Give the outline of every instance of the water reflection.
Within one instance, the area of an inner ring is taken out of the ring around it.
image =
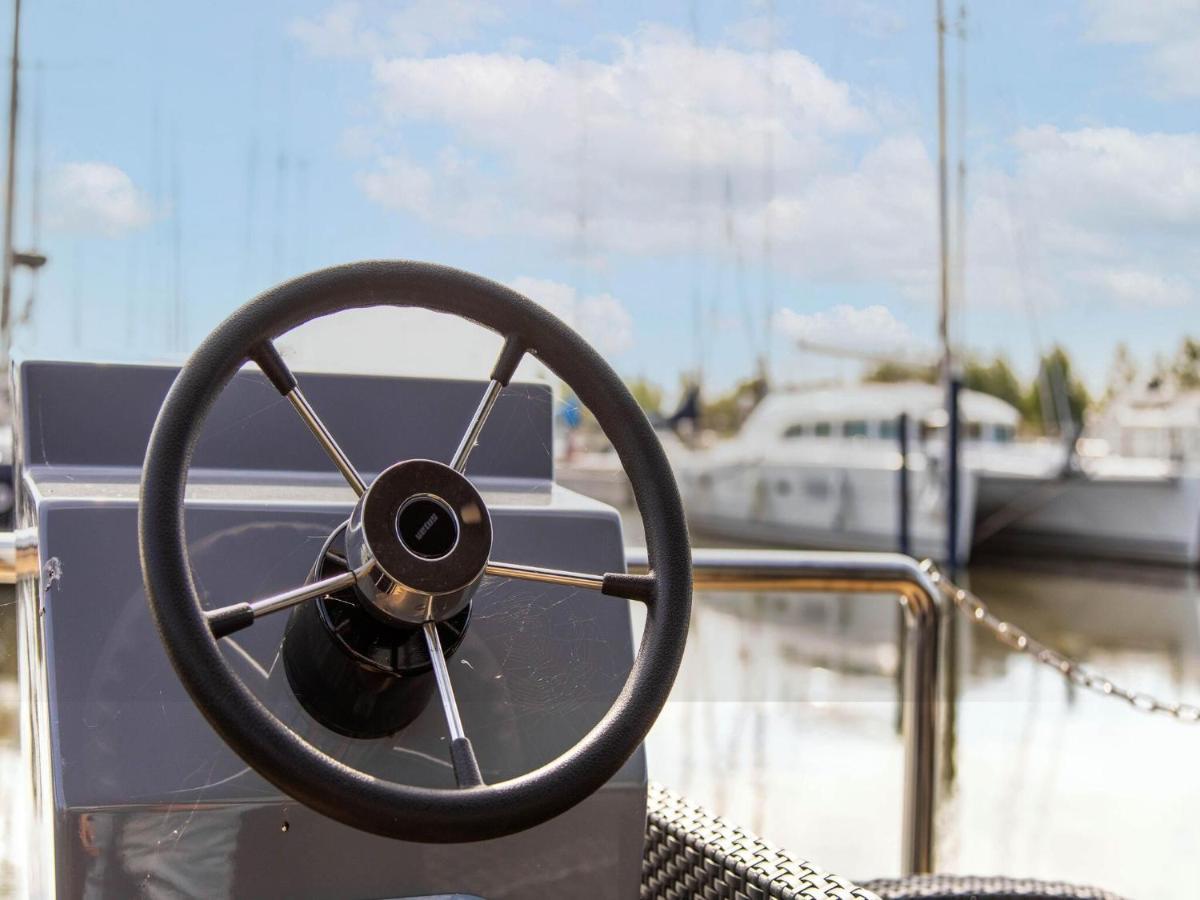
[[[17,866],[23,857],[22,837],[19,833],[19,823],[24,820],[18,809],[23,795],[20,787],[23,775],[19,762],[19,692],[17,683],[16,620],[15,589],[10,586],[0,586],[0,805],[0,896],[14,896],[16,891]]]
[[[217,899],[231,896],[241,809],[211,810],[197,817],[189,806],[158,811],[131,813],[86,813],[78,816],[76,830],[88,861],[81,895],[84,900],[107,900],[135,896],[156,900],[183,897],[205,897]]]
[[[864,596],[698,595],[693,619],[694,637],[671,703],[649,742],[651,775],[832,870],[860,878],[898,872],[902,749],[896,725],[895,610],[878,598]],[[939,868],[950,871],[1023,875],[1096,883],[1129,896],[1194,897],[1195,863],[1200,845],[1193,818],[1200,788],[1192,763],[1200,749],[1200,728],[1132,710],[1122,701],[1080,690],[1029,657],[1015,653],[960,617],[954,626],[956,707],[950,785],[939,806]],[[1200,699],[1200,592],[1194,572],[990,559],[971,568],[969,583],[1001,615],[1122,683],[1169,698]]]

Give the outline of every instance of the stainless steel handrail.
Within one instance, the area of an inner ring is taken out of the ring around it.
[[[911,557],[888,553],[825,552],[695,548],[693,552],[693,585],[697,591],[737,592],[748,591],[871,593],[899,598],[904,612],[905,650],[902,677],[902,731],[904,743],[904,797],[902,817],[902,870],[905,875],[932,873],[934,864],[934,809],[936,796],[939,732],[941,722],[939,696],[940,682],[941,628],[946,599],[937,588],[932,563],[919,563]],[[646,548],[626,548],[629,571],[647,571]]]

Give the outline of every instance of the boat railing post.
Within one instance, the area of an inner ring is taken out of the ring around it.
[[[944,722],[940,701],[942,686],[941,678],[943,613],[942,596],[933,583],[928,569],[917,567],[912,573],[911,590],[904,595],[905,639],[902,726],[905,776],[902,821],[902,871],[906,874],[928,874],[934,872],[935,852],[935,823],[938,779],[939,749],[942,745],[940,730]]]
[[[909,414],[901,412],[898,417],[897,423],[899,463],[897,480],[898,502],[898,551],[905,555],[911,555],[909,470],[908,466],[909,454]]]
[[[904,750],[901,871],[906,875],[932,873],[935,859],[935,812],[941,724],[941,645],[944,598],[936,586],[938,575],[930,563],[919,564],[911,557],[890,553],[825,552],[694,548],[692,557],[694,590],[730,593],[760,591],[808,593],[861,593],[901,599],[904,625],[904,662],[902,668],[902,731]],[[646,548],[626,548],[629,572],[647,571],[648,559]]]
[[[947,481],[948,485],[946,511],[946,567],[951,578],[957,577],[959,570],[959,552],[958,539],[959,535],[960,501],[961,426],[959,396],[961,388],[961,381],[952,375],[947,382]]]

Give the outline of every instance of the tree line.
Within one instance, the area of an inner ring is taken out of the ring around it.
[[[1027,382],[1022,382],[1004,356],[998,355],[988,358],[972,355],[963,362],[961,375],[964,388],[995,396],[1015,407],[1020,413],[1023,429],[1040,433],[1063,433],[1078,424],[1093,401],[1085,384],[1074,374],[1069,353],[1061,345],[1056,345],[1040,359],[1037,375]],[[919,365],[885,362],[876,366],[866,374],[865,381],[877,383],[893,383],[911,381],[934,383],[939,378],[937,365]]]
[[[1021,414],[1023,426],[1031,432],[1058,433],[1080,425],[1089,410],[1133,389],[1173,384],[1182,390],[1200,389],[1200,339],[1184,337],[1174,355],[1157,357],[1144,377],[1126,343],[1116,345],[1104,392],[1094,397],[1073,369],[1070,355],[1062,345],[1054,345],[1040,360],[1036,376],[1023,383],[1004,356],[968,356],[963,365],[962,375],[964,387],[1000,398],[1015,407]],[[867,373],[866,380],[876,382],[923,381],[932,383],[937,380],[937,367],[882,363]]]

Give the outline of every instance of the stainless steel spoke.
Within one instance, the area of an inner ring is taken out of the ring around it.
[[[297,380],[271,340],[266,340],[256,346],[249,355],[280,394],[289,401],[334,464],[359,497],[366,492],[366,484],[300,389]]]
[[[465,735],[436,623],[431,621],[424,624],[423,630],[450,737],[450,755],[458,787],[479,786],[483,784],[478,764],[470,741]]]
[[[260,617],[286,609],[308,600],[351,587],[358,577],[357,572],[349,571],[255,601],[239,603],[205,612],[205,617],[215,638],[226,636],[247,627]]]
[[[359,497],[366,492],[366,484],[328,429],[320,419],[298,386],[285,395],[334,464]]]
[[[489,382],[481,399],[470,421],[468,428],[455,452],[450,466],[460,473],[465,470],[470,454],[476,445],[480,434],[504,387],[502,383],[494,379]]]
[[[459,472],[464,472],[469,458],[478,441],[480,434],[504,387],[508,385],[525,353],[525,346],[520,338],[510,335],[506,339],[499,355],[493,367],[489,382],[468,426],[467,430],[453,456],[450,466]]]
[[[427,622],[423,627],[424,633],[448,728],[452,740],[465,737],[460,715],[457,705],[437,628],[435,622]]]
[[[594,590],[610,596],[615,596],[647,602],[652,600],[655,583],[653,574],[608,573],[602,574],[584,573],[520,564],[490,561],[485,566],[485,574],[533,582]]]
[[[519,564],[488,561],[484,572],[489,575],[512,578],[529,581],[596,590],[603,590],[604,575],[566,571]]]

